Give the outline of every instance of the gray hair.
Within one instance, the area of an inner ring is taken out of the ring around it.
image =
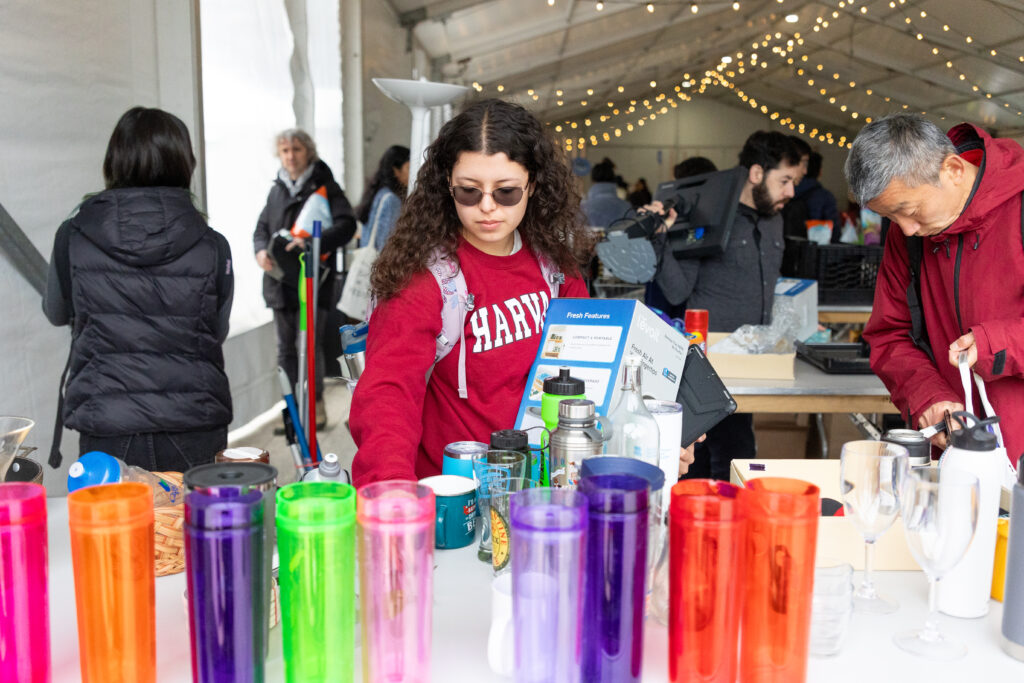
[[[854,140],[844,168],[851,193],[862,206],[880,196],[893,180],[898,179],[911,188],[925,184],[938,185],[941,166],[947,157],[956,153],[955,147],[939,127],[921,115],[900,113],[884,117],[865,126]]]
[[[298,128],[291,128],[283,131],[278,134],[275,139],[275,155],[279,145],[285,141],[290,142],[295,141],[305,147],[309,153],[309,159],[310,163],[318,159],[316,145],[311,136],[303,130]]]

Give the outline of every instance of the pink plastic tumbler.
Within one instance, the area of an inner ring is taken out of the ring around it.
[[[38,484],[22,483],[2,483],[0,487],[0,681],[7,683],[46,683],[50,681],[50,663],[47,576],[47,522],[45,489]]]
[[[363,680],[367,683],[389,682],[424,683],[430,680],[434,532],[435,528],[435,497],[432,490],[413,481],[383,481],[367,485],[357,491],[357,517],[360,528],[360,576]]]

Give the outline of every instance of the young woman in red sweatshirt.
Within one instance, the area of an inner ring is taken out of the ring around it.
[[[587,290],[578,270],[589,242],[579,210],[580,198],[563,153],[532,114],[520,106],[498,100],[487,100],[475,103],[444,126],[431,146],[395,228],[375,264],[370,283],[377,303],[370,321],[366,365],[353,398],[349,424],[358,450],[352,467],[356,486],[383,479],[416,479],[440,473],[444,445],[459,440],[488,441],[492,430],[512,428],[532,362],[536,356],[551,292],[540,263],[565,275],[559,297],[587,297]],[[436,339],[442,327],[442,291],[428,265],[445,258],[462,271],[473,304],[453,349],[435,365]],[[464,344],[466,398],[459,397],[460,344]]]

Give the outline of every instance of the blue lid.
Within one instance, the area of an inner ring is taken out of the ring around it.
[[[67,485],[69,493],[82,488],[103,484],[120,482],[121,476],[121,467],[117,459],[106,453],[99,451],[91,451],[84,454],[70,467],[68,476]]]
[[[596,456],[583,459],[581,467],[581,478],[607,474],[627,474],[637,476],[646,480],[653,494],[661,490],[664,485],[665,479],[664,472],[658,467],[637,459],[615,456]]]

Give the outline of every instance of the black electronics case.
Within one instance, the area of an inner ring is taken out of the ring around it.
[[[735,412],[737,408],[737,404],[699,346],[690,344],[686,357],[684,369],[676,400],[683,408],[683,432],[681,445],[688,446],[727,416]]]

